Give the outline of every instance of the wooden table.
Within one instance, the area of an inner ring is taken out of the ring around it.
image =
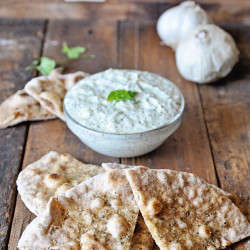
[[[135,18],[128,20],[111,19],[99,20],[63,20],[27,19],[11,19],[1,18],[0,26],[0,102],[17,90],[22,88],[31,77],[35,76],[36,72],[25,72],[25,67],[31,64],[32,60],[42,55],[51,57],[59,61],[62,57],[60,52],[62,42],[67,41],[70,46],[83,45],[87,47],[90,54],[95,54],[95,59],[84,61],[77,61],[70,63],[69,71],[81,70],[91,73],[99,72],[108,68],[128,68],[146,70],[159,74],[173,81],[181,90],[184,94],[186,105],[182,123],[179,129],[158,149],[144,156],[127,159],[111,158],[96,153],[80,142],[59,119],[40,122],[28,122],[0,131],[0,243],[1,249],[16,249],[17,243],[22,233],[26,227],[35,217],[25,206],[17,193],[15,183],[18,173],[28,164],[39,159],[43,155],[53,149],[61,153],[69,153],[83,162],[97,164],[104,162],[115,162],[127,164],[145,165],[152,168],[167,168],[191,172],[220,187],[239,196],[243,205],[243,209],[248,216],[250,187],[249,179],[250,167],[250,52],[250,23],[237,19],[229,23],[227,18],[219,20],[219,24],[233,35],[241,52],[240,61],[229,76],[213,84],[201,85],[186,81],[180,76],[176,68],[174,53],[169,47],[161,46],[155,29],[156,19],[156,15],[148,20],[139,20]],[[250,242],[246,240],[233,246],[228,249],[250,249]]]

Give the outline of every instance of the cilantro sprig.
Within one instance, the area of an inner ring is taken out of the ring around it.
[[[77,59],[81,56],[79,55],[83,53],[86,51],[86,48],[81,46],[77,46],[75,47],[69,48],[66,42],[63,42],[63,44],[62,53],[66,54],[69,59]]]
[[[34,60],[32,63],[32,65],[27,67],[26,69],[29,70],[35,69],[37,70],[44,75],[49,75],[52,70],[55,69],[56,65],[56,61],[48,57],[41,57],[40,60]]]
[[[47,57],[44,56],[37,60],[34,60],[30,66],[26,67],[26,70],[31,70],[35,69],[39,71],[41,74],[45,75],[49,75],[54,68],[58,67],[62,67],[63,71],[65,69],[64,65],[68,62],[72,60],[83,59],[90,59],[94,57],[95,56],[91,55],[82,56],[80,55],[86,52],[86,48],[81,46],[70,47],[69,48],[67,43],[63,41],[62,50],[62,54],[66,54],[67,58],[60,62],[57,62],[51,58]]]
[[[107,99],[107,101],[115,101],[114,104],[114,105],[120,101],[124,101],[129,100],[134,101],[134,104],[138,104],[139,102],[140,101],[136,101],[135,98],[134,98],[137,93],[136,91],[130,91],[130,90],[128,91],[124,89],[122,90],[117,90],[111,91]]]

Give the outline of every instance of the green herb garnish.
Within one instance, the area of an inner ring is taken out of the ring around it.
[[[94,58],[94,55],[87,55],[81,56],[79,55],[85,52],[86,52],[86,48],[81,46],[71,47],[73,48],[68,47],[67,43],[63,41],[62,53],[66,54],[67,58],[59,62],[57,62],[54,60],[48,57],[42,57],[33,61],[31,66],[26,67],[26,70],[31,70],[35,69],[39,71],[41,74],[45,75],[49,75],[54,68],[59,67],[64,71],[66,67],[65,65],[69,62],[69,61],[79,59],[90,59]]]
[[[63,44],[62,53],[66,54],[69,59],[78,59],[80,58],[80,54],[85,52],[86,50],[86,48],[81,46],[77,46],[75,47],[69,48],[66,42],[63,42]]]
[[[48,57],[41,57],[40,60],[35,60],[33,61],[31,66],[29,66],[26,68],[27,70],[34,69],[38,70],[38,71],[44,75],[49,75],[54,68],[55,70],[56,64],[56,62],[52,59]]]
[[[137,93],[136,91],[129,91],[122,89],[124,90],[117,90],[111,91],[107,99],[107,101],[115,101],[114,106],[117,102],[122,101],[124,101],[129,100],[134,101],[134,104],[138,104],[139,102],[140,101],[136,101],[134,97]]]

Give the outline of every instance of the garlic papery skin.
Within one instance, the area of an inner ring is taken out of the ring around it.
[[[187,34],[191,31],[198,25],[213,23],[205,11],[198,5],[192,1],[186,1],[175,7],[171,8],[163,13],[160,17],[157,23],[157,32],[163,43],[171,47],[175,50],[180,40]]]
[[[239,59],[239,51],[234,40],[231,35],[226,32],[222,29],[215,25],[212,24],[208,25],[204,25],[198,26],[188,35],[180,42],[176,50],[176,61],[177,67],[180,73],[185,79],[199,83],[207,83],[212,82],[227,75],[232,69]]]

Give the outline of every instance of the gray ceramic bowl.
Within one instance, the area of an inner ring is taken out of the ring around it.
[[[69,128],[82,142],[95,151],[101,154],[113,157],[133,157],[145,154],[155,149],[161,145],[169,136],[175,132],[181,123],[183,110],[185,104],[183,96],[180,90],[173,84],[179,91],[182,99],[180,111],[173,119],[171,123],[165,125],[155,129],[143,132],[130,134],[117,134],[105,133],[93,130],[84,126],[73,119],[68,112],[64,102],[64,112],[66,119],[66,123]]]

